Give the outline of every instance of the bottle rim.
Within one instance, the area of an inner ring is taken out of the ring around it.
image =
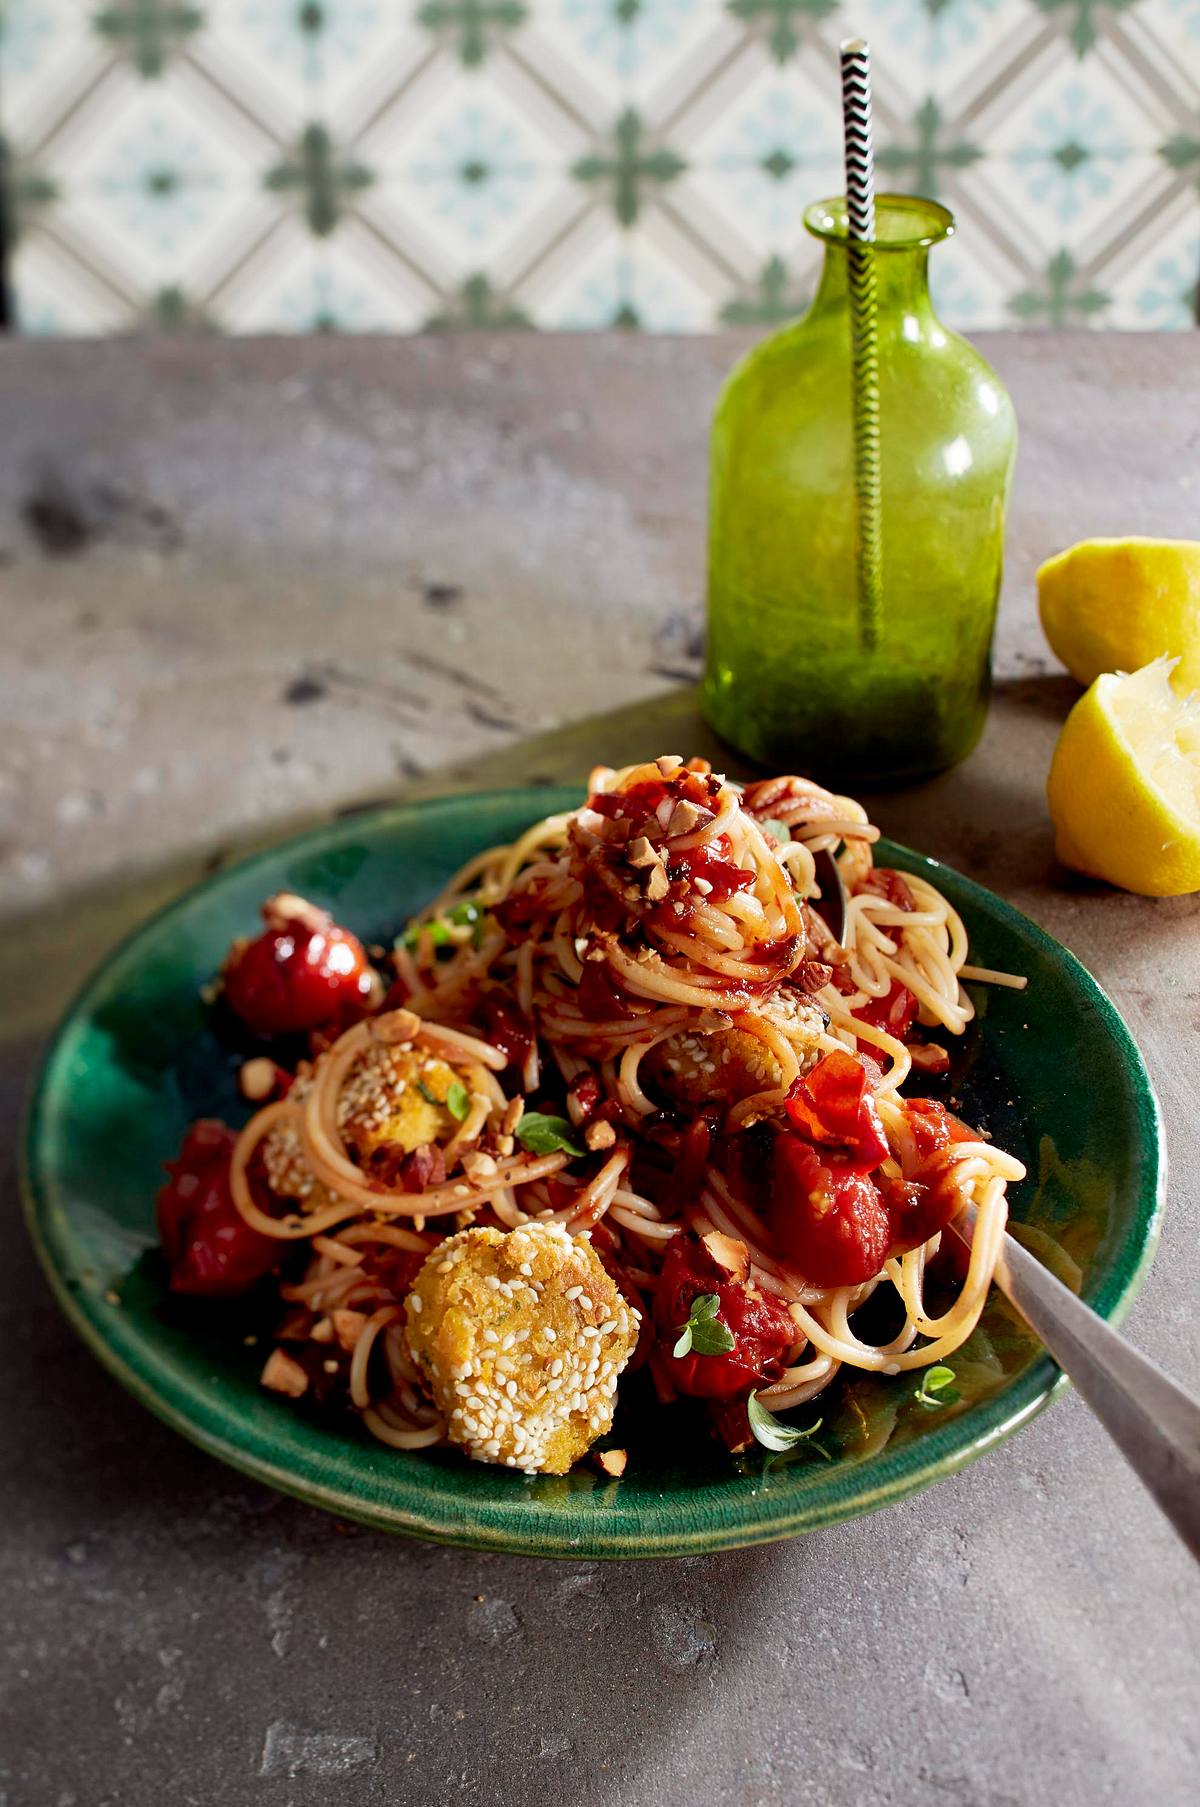
[[[918,196],[884,193],[875,197],[876,233],[874,249],[880,253],[909,252],[930,247],[954,235],[956,229],[954,215],[937,201]],[[804,211],[804,226],[810,234],[826,243],[844,249],[849,246],[848,215],[845,197],[838,196],[811,204]]]

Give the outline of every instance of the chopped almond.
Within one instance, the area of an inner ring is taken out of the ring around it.
[[[650,867],[660,863],[661,856],[646,836],[639,836],[630,843],[627,853],[628,863],[635,868]]]
[[[251,1102],[262,1103],[271,1097],[276,1088],[278,1069],[274,1061],[266,1057],[258,1057],[243,1063],[239,1073],[239,1088],[244,1098]]]
[[[275,895],[262,906],[262,917],[270,929],[282,929],[291,923],[298,923],[316,932],[327,928],[331,920],[327,913],[296,894],[283,892]]]
[[[399,1008],[372,1019],[372,1030],[379,1039],[390,1044],[401,1044],[411,1042],[421,1030],[421,1020],[415,1013],[405,1008]]]
[[[311,1340],[320,1344],[327,1344],[332,1342],[334,1338],[334,1328],[330,1317],[326,1316],[320,1319],[314,1324],[310,1333]]]
[[[698,826],[703,819],[703,813],[696,805],[686,800],[681,800],[676,804],[669,821],[667,832],[670,838],[689,833]]]
[[[473,1183],[482,1184],[495,1178],[498,1171],[496,1161],[489,1155],[476,1151],[469,1151],[462,1156],[463,1171]]]
[[[276,1348],[268,1359],[261,1374],[261,1384],[266,1388],[294,1398],[302,1396],[308,1388],[308,1376],[303,1367],[281,1349]]]
[[[597,1464],[604,1473],[614,1479],[619,1478],[624,1474],[627,1464],[627,1452],[623,1449],[614,1449],[596,1453]]]
[[[522,1098],[518,1097],[510,1101],[505,1110],[500,1127],[501,1134],[509,1136],[514,1134],[524,1113],[524,1102]]]
[[[656,760],[657,769],[663,778],[670,778],[682,767],[683,763],[682,757],[678,755],[663,755]]]
[[[616,1140],[616,1134],[612,1124],[604,1119],[590,1124],[585,1132],[585,1143],[588,1149],[594,1152],[613,1147]]]
[[[745,1281],[749,1273],[749,1257],[747,1245],[743,1241],[718,1231],[710,1231],[702,1237],[703,1244],[716,1263],[736,1281]]]
[[[353,1351],[368,1320],[363,1313],[347,1308],[340,1308],[333,1311],[331,1315],[333,1331],[341,1348],[348,1353]]]

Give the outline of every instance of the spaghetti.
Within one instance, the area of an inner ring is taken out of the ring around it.
[[[611,1422],[611,1395],[634,1342],[664,1406],[683,1393],[701,1397],[730,1448],[748,1444],[750,1396],[778,1412],[810,1402],[845,1368],[893,1375],[946,1359],[973,1331],[987,1294],[1006,1222],[1006,1189],[1025,1169],[934,1102],[901,1095],[910,1076],[949,1065],[931,1030],[960,1036],[974,1013],[961,976],[1018,985],[1015,976],[969,967],[963,922],[929,881],[875,866],[876,832],[857,803],[793,776],[737,787],[698,762],[667,757],[646,765],[592,772],[587,802],[473,858],[397,941],[387,998],[354,967],[309,1014],[315,1043],[293,1075],[277,1065],[275,1091],[227,1151],[227,1229],[246,1238],[237,1275],[274,1273],[285,1311],[263,1380],[287,1393],[343,1396],[374,1436],[400,1450],[455,1440],[474,1456],[535,1471],[551,1446],[578,1454]],[[272,971],[274,1018],[287,963],[301,961],[311,1003],[315,955],[299,933],[331,936],[335,927],[299,899],[274,900],[264,913],[276,943],[235,948],[225,975],[244,1023],[257,1027],[244,969]],[[502,1267],[514,1231],[536,1244],[539,1226],[603,1264],[617,1304],[592,1302],[608,1281],[556,1289],[563,1244],[547,1269]],[[944,1310],[926,1300],[946,1225],[969,1203],[977,1215],[970,1257]],[[165,1245],[188,1275],[205,1267],[176,1206],[188,1150],[159,1202]],[[833,853],[849,899],[840,942],[823,919],[814,854]],[[891,1297],[890,1335],[870,1342],[854,1320],[874,1295]],[[474,1354],[448,1356],[451,1320]],[[555,1443],[560,1406],[580,1434]],[[604,1409],[588,1393],[601,1368],[604,1337]],[[288,927],[285,904],[308,912]]]

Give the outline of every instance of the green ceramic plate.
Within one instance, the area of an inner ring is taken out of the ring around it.
[[[199,995],[233,937],[253,923],[263,897],[285,888],[327,905],[367,940],[385,941],[470,853],[513,836],[539,814],[576,803],[577,793],[529,790],[464,797],[344,818],[217,875],[148,923],[109,959],[73,1006],[51,1049],[33,1099],[26,1138],[25,1191],[30,1230],[62,1309],[96,1355],[148,1408],[210,1452],[263,1481],[352,1519],[459,1544],[556,1556],[621,1557],[694,1553],[785,1537],[880,1507],[954,1472],[1032,1418],[1062,1377],[997,1297],[955,1363],[959,1398],[932,1411],[914,1399],[914,1379],[859,1377],[824,1396],[821,1434],[796,1457],[725,1457],[690,1405],[662,1415],[630,1384],[614,1427],[631,1460],[619,1484],[589,1472],[528,1479],[439,1452],[403,1454],[381,1448],[347,1419],[316,1417],[257,1388],[263,1349],[244,1340],[269,1327],[244,1306],[182,1306],[168,1297],[153,1237],[153,1201],[163,1165],[196,1115],[245,1116],[234,1085],[236,1060],[214,1042]],[[1107,1317],[1119,1317],[1134,1295],[1155,1245],[1163,1176],[1159,1111],[1142,1060],[1113,1006],[1072,956],[996,897],[935,863],[883,842],[881,859],[930,876],[966,918],[976,962],[1030,974],[1028,992],[978,989],[979,1021],[958,1046],[950,1086],[965,1114],[1026,1160],[1031,1176],[1012,1198],[1022,1237]]]

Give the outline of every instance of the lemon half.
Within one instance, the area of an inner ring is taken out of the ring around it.
[[[1103,672],[1133,672],[1162,655],[1179,660],[1175,683],[1183,690],[1200,688],[1200,542],[1143,538],[1084,540],[1043,564],[1037,574],[1039,609],[1044,632],[1054,652],[1080,684],[1089,685]]]
[[[1110,673],[1099,677],[1075,706],[1063,727],[1050,768],[1047,791],[1059,858],[1070,867],[1141,895],[1168,896],[1200,891],[1200,699],[1181,695],[1171,682],[1173,660],[1160,659],[1129,675]]]

